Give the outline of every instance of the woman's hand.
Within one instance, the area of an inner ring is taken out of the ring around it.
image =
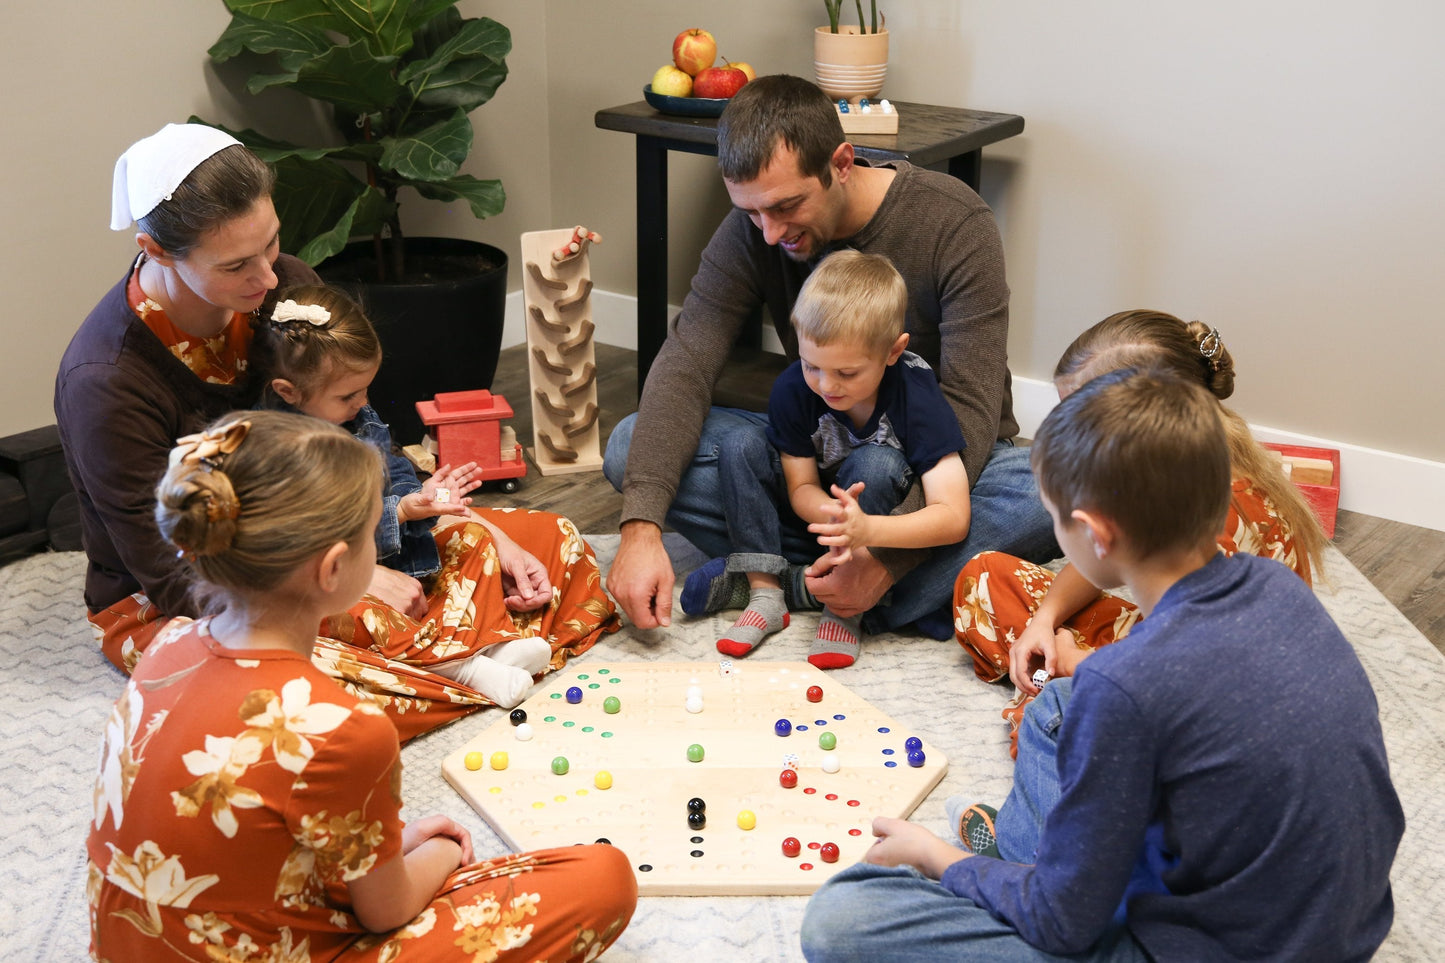
[[[424,590],[418,580],[401,572],[376,564],[366,594],[372,596],[402,614],[416,620],[424,618],[427,612],[427,601]]]
[[[475,462],[469,462],[454,469],[448,465],[442,465],[423,483],[420,490],[402,497],[398,503],[397,511],[399,523],[444,515],[463,516],[468,514],[472,499],[463,496],[481,483],[481,470]]]
[[[930,878],[938,880],[949,865],[973,854],[953,846],[922,827],[904,820],[887,817],[876,817],[871,826],[876,840],[862,859],[871,864],[886,866],[911,865]]]
[[[539,609],[552,600],[553,592],[546,568],[538,559],[493,525],[483,520],[482,524],[491,532],[500,563],[505,607],[512,612],[527,612]]]
[[[465,828],[448,817],[441,815],[434,815],[405,825],[402,836],[402,852],[407,855],[427,840],[438,836],[450,839],[457,843],[462,852],[461,865],[466,866],[475,860],[470,835]]]

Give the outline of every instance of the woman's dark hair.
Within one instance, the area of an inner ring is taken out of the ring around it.
[[[139,229],[147,234],[170,256],[183,258],[195,247],[206,232],[248,211],[259,199],[271,196],[275,183],[274,171],[243,145],[232,145],[217,152],[198,165],[166,199],[138,221]]]

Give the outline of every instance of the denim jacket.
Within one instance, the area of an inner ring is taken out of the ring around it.
[[[388,427],[370,405],[362,407],[355,418],[342,426],[360,440],[380,450],[385,460],[387,476],[383,494],[383,510],[375,535],[378,559],[381,564],[419,578],[437,573],[441,567],[439,554],[432,532],[434,519],[428,518],[398,523],[397,506],[403,496],[420,490],[422,486],[410,461],[392,450],[392,438]]]

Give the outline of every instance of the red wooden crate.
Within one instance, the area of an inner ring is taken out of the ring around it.
[[[1302,446],[1262,443],[1265,448],[1278,452],[1287,460],[1291,458],[1303,458],[1316,459],[1329,462],[1332,468],[1330,482],[1326,485],[1292,479],[1314,510],[1327,536],[1333,539],[1340,496],[1340,454],[1338,450]]]

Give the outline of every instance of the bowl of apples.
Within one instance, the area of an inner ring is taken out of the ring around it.
[[[660,67],[643,90],[645,102],[660,112],[682,116],[715,117],[721,115],[729,100],[739,89],[755,76],[753,69],[746,63],[731,63],[725,60],[721,66],[714,66],[717,59],[717,46],[712,34],[699,28],[690,28],[677,35],[673,44],[673,62]]]

